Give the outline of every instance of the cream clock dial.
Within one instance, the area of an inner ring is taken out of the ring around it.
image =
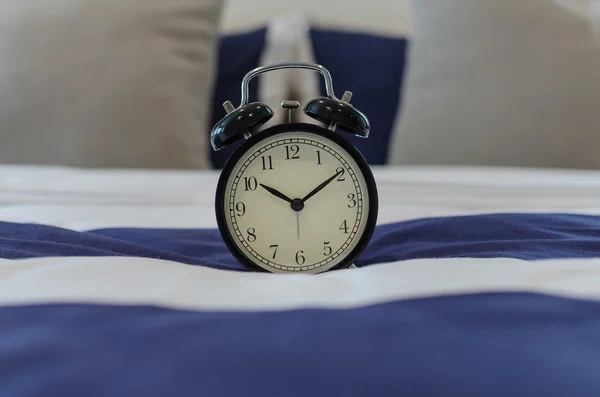
[[[311,125],[287,124],[262,133],[259,140],[247,140],[247,150],[238,150],[239,155],[232,157],[223,172],[217,191],[217,216],[223,236],[230,249],[243,264],[253,269],[277,273],[303,272],[308,273],[319,273],[340,267],[348,267],[364,249],[373,232],[377,211],[376,188],[368,166],[355,148],[324,128]]]

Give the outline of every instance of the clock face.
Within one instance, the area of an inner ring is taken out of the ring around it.
[[[289,131],[269,136],[253,145],[241,155],[230,169],[220,198],[222,202],[221,214],[229,241],[249,262],[270,272],[296,272],[319,273],[330,269],[344,262],[366,244],[364,232],[372,233],[373,221],[369,216],[374,203],[370,203],[370,191],[375,189],[373,180],[366,178],[364,170],[350,153],[339,144],[319,134],[303,131]]]

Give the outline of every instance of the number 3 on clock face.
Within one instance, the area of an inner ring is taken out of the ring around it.
[[[246,141],[232,156],[222,172],[217,189],[216,212],[219,228],[226,244],[237,259],[250,269],[277,273],[292,272],[318,273],[348,266],[363,252],[371,237],[376,223],[378,207],[376,186],[369,166],[354,146],[331,131],[311,124],[286,124],[273,127]]]

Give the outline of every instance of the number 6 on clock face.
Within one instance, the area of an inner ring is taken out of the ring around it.
[[[216,216],[224,241],[237,259],[250,269],[277,273],[294,272],[318,273],[351,265],[364,250],[373,233],[378,212],[376,184],[367,163],[354,146],[327,129],[309,124],[286,124],[273,127],[246,141],[229,160],[222,172],[216,193]]]

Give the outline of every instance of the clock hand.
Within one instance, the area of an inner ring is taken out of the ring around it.
[[[292,202],[292,199],[291,199],[282,193],[275,189],[260,183],[260,186],[275,196],[284,200],[290,203]]]
[[[297,237],[300,238],[300,232],[299,217],[299,213],[298,211],[296,212],[297,218]]]
[[[319,185],[304,197],[302,200],[304,202],[306,201],[324,188],[343,172],[343,169],[342,171],[336,172],[336,174],[329,178],[325,181]]]

